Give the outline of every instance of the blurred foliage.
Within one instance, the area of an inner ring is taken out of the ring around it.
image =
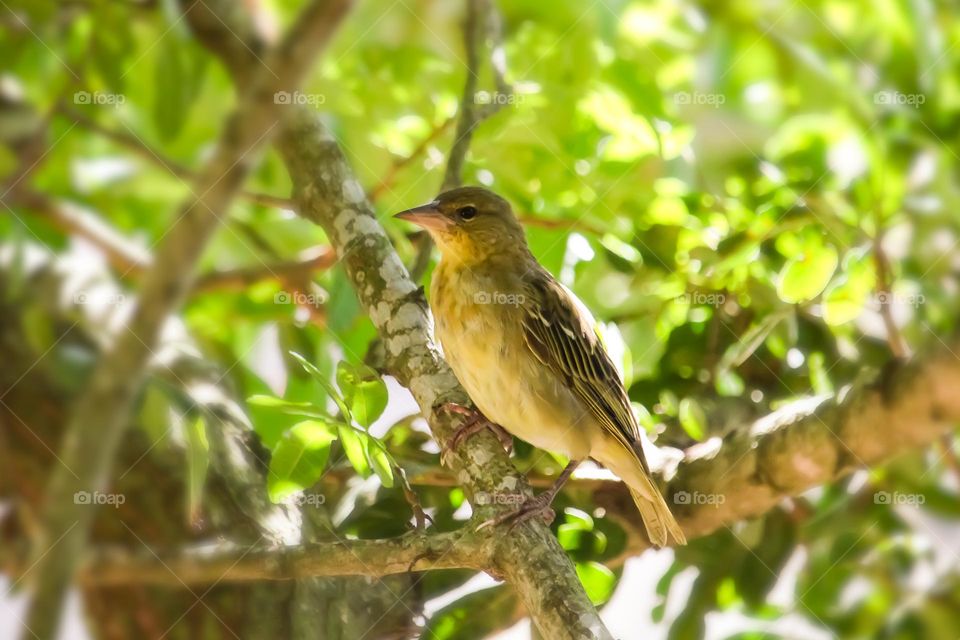
[[[953,3],[934,0],[723,2],[524,0],[502,3],[510,96],[485,94],[508,105],[476,131],[464,178],[508,196],[527,223],[533,253],[583,299],[605,325],[605,341],[620,362],[643,423],[658,444],[681,448],[729,431],[793,398],[831,392],[884,365],[891,356],[884,313],[916,351],[941,343],[954,329],[958,312],[958,133],[960,129],[960,24]],[[411,475],[438,467],[438,455],[405,392],[378,377],[375,333],[337,265],[291,283],[271,267],[326,243],[322,230],[287,211],[240,199],[202,261],[203,272],[255,268],[262,274],[244,286],[197,290],[179,318],[195,349],[220,368],[271,456],[270,496],[277,500],[322,495],[304,508],[327,508],[340,536],[383,537],[408,531],[411,511],[394,479],[396,464]],[[192,38],[174,3],[9,1],[1,9],[0,179],[78,205],[141,249],[155,249],[192,183],[169,172],[171,165],[200,168],[236,99],[228,76]],[[933,449],[803,495],[762,518],[692,542],[659,580],[653,618],[679,639],[700,637],[721,612],[742,621],[734,637],[953,638],[960,623],[955,520],[960,512],[954,457]],[[345,150],[402,255],[413,264],[418,244],[389,214],[432,198],[440,181],[464,78],[460,2],[361,2],[297,99],[316,105]],[[97,254],[75,230],[12,199],[0,217],[4,269],[30,284],[28,255],[40,246],[70,274],[58,300],[17,296],[34,350],[68,362],[81,356],[56,349],[50,306],[68,311],[95,337],[114,308],[136,292],[137,270],[116,267],[105,295]],[[554,529],[595,602],[607,601],[621,576],[627,533],[615,519],[587,509],[573,488],[561,495]],[[206,466],[203,397],[154,380],[143,395],[138,421],[159,443],[175,429],[191,444],[189,511],[200,510]],[[509,590],[493,586],[454,598],[429,617],[424,638],[482,638],[523,616]],[[471,513],[460,489],[418,485],[417,493],[439,530],[455,529]],[[245,188],[286,198],[291,188],[279,158],[271,152]],[[466,571],[426,576],[421,585],[424,600],[448,594],[472,577]],[[265,29],[288,25],[300,3],[272,0],[259,7]],[[524,470],[557,472],[558,461],[519,443],[517,463]],[[94,130],[77,114],[134,142],[125,144]],[[788,619],[806,623],[796,633],[769,625]],[[41,140],[40,157],[27,154],[28,140]],[[486,70],[479,84],[492,91],[493,81]]]

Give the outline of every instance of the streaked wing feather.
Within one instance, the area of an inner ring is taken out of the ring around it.
[[[524,331],[526,343],[537,358],[566,383],[589,409],[598,422],[636,455],[645,471],[647,466],[639,440],[639,428],[617,370],[602,345],[589,317],[584,314],[568,292],[546,272],[537,271],[528,275],[527,288],[530,299],[525,306]]]

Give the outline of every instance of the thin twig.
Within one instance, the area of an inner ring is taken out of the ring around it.
[[[395,474],[399,479],[402,491],[406,500],[411,508],[415,521],[416,531],[425,531],[427,521],[433,522],[432,518],[424,511],[423,507],[418,495],[413,489],[403,468],[396,464],[392,467]]]
[[[876,288],[880,309],[880,313],[885,326],[888,344],[894,357],[900,359],[909,357],[909,349],[903,336],[896,324],[892,311],[892,299],[890,270],[890,264],[882,245],[884,231],[878,228],[873,247],[873,255],[876,274]]]
[[[82,207],[68,201],[56,200],[38,192],[23,190],[15,190],[10,201],[40,215],[66,234],[73,234],[85,240],[102,251],[110,265],[122,275],[138,278],[152,264],[153,258],[147,249],[129,240],[108,224]],[[241,289],[260,281],[273,279],[287,286],[293,278],[300,293],[296,299],[303,299],[304,281],[309,281],[315,273],[331,267],[336,261],[336,253],[330,247],[320,247],[297,260],[279,260],[254,266],[209,272],[198,277],[192,289],[191,293],[208,293],[216,291]],[[287,287],[289,291],[294,292],[293,287]]]
[[[291,279],[298,282],[298,287],[302,286],[303,279],[310,279],[318,271],[326,270],[336,262],[335,252],[327,247],[321,247],[311,255],[296,260],[277,262],[254,267],[243,267],[206,273],[198,278],[193,288],[194,292],[206,292],[236,289],[241,289],[260,281],[274,279],[284,281]]]
[[[463,33],[467,67],[454,141],[449,153],[440,192],[448,191],[461,185],[463,168],[475,128],[484,120],[492,116],[508,102],[507,98],[512,94],[512,89],[505,79],[505,58],[502,37],[502,25],[500,16],[491,0],[467,0]],[[491,43],[489,58],[498,94],[484,105],[479,104],[478,86],[480,69],[481,49],[488,38]],[[419,281],[428,266],[433,243],[429,236],[424,235],[421,239],[411,272],[414,281]]]
[[[165,170],[171,175],[191,184],[197,179],[197,172],[185,165],[168,157],[150,146],[142,139],[131,132],[120,131],[104,125],[80,111],[61,104],[57,110],[58,114],[82,127],[107,139]],[[264,206],[293,210],[295,205],[290,198],[241,189],[238,193],[239,198]]]
[[[481,568],[490,563],[491,545],[471,534],[457,531],[426,534],[415,531],[397,538],[378,540],[346,540],[312,543],[283,547],[271,545],[250,546],[223,542],[212,548],[208,546],[179,549],[170,553],[148,550],[132,551],[124,548],[110,547],[92,549],[80,568],[78,579],[84,586],[163,585],[180,589],[188,585],[286,580],[318,576],[358,575],[381,576],[408,572],[416,559],[415,571],[455,568]],[[21,575],[28,569],[22,549],[7,547],[0,551],[0,564],[10,575]]]
[[[546,229],[551,229],[583,232],[600,237],[608,232],[583,220],[555,219],[548,219],[527,215],[521,215],[517,217],[521,223],[526,226],[531,226]]]
[[[370,201],[374,202],[393,186],[397,176],[400,171],[422,156],[433,143],[446,132],[449,127],[457,120],[451,116],[432,129],[430,133],[425,137],[411,153],[393,163],[379,183],[367,192],[367,196]]]
[[[491,0],[466,0],[467,11],[464,27],[464,42],[467,61],[467,70],[460,105],[461,112],[458,120],[454,142],[450,152],[440,192],[457,187],[462,183],[462,171],[472,138],[473,131],[479,123],[493,115],[503,107],[512,91],[504,77],[505,64],[500,17]],[[494,74],[498,95],[484,105],[478,105],[478,85],[480,69],[480,51],[488,37],[492,42],[490,60]]]
[[[18,190],[13,193],[12,202],[39,214],[64,233],[73,234],[84,239],[102,251],[113,268],[122,273],[132,273],[138,275],[152,263],[152,257],[147,249],[129,240],[98,217],[87,211],[82,207],[67,201],[54,199],[35,191]]]

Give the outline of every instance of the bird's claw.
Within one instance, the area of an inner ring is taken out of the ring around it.
[[[466,420],[454,433],[446,444],[442,447],[441,458],[445,458],[450,452],[458,448],[463,441],[485,429],[490,429],[500,442],[508,454],[512,452],[513,446],[513,437],[499,425],[491,421],[478,410],[455,403],[449,402],[440,406],[441,410],[466,416]]]

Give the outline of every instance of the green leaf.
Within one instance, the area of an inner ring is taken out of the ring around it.
[[[309,417],[322,418],[327,418],[328,416],[317,408],[313,403],[307,402],[297,402],[285,400],[274,396],[260,394],[256,394],[247,399],[248,404],[261,407],[276,409],[284,413]]]
[[[631,403],[632,407],[640,425],[642,427],[649,433],[655,432],[657,421],[645,406],[639,403]]]
[[[187,476],[188,517],[190,522],[194,523],[199,520],[202,503],[202,496],[209,465],[209,446],[206,430],[206,422],[201,414],[192,422],[187,422],[186,429],[188,478]]]
[[[329,456],[331,444],[336,438],[336,428],[326,421],[308,420],[297,424],[287,431],[273,451],[269,465],[268,492],[270,499],[275,503],[280,502],[296,492],[304,490],[317,482],[324,472]]]
[[[566,524],[584,531],[593,531],[595,524],[594,519],[587,513],[579,509],[569,507],[563,510]]]
[[[334,269],[332,275],[332,280],[329,286],[329,298],[325,304],[330,330],[336,334],[341,341],[347,332],[356,325],[357,318],[364,314],[357,299],[356,293],[344,269]]]
[[[365,478],[369,476],[371,472],[371,468],[366,456],[365,449],[366,449],[363,438],[364,435],[347,425],[339,425],[338,430],[341,444],[349,461],[358,474]]]
[[[777,324],[792,313],[792,309],[783,309],[766,316],[759,321],[750,326],[740,339],[726,350],[718,366],[718,370],[725,370],[740,366],[757,350]]]
[[[636,264],[642,263],[642,257],[640,252],[633,246],[625,242],[611,233],[606,233],[600,240],[600,244],[609,252],[629,263]]]
[[[689,397],[687,397],[680,401],[679,410],[679,420],[682,427],[688,435],[698,441],[702,441],[705,438],[707,426],[707,419],[704,411],[697,401]]]
[[[715,389],[719,395],[729,397],[738,397],[742,395],[745,389],[745,385],[743,380],[738,374],[731,370],[718,368],[715,381]]]
[[[809,370],[811,383],[814,393],[819,394],[830,394],[834,392],[834,386],[829,376],[829,368],[825,366],[823,353],[819,352],[813,352],[807,358],[807,365]]]
[[[162,39],[154,63],[153,119],[162,140],[169,141],[177,137],[190,114],[190,107],[196,97],[200,85],[199,80],[202,74],[201,57],[194,56],[184,42],[172,37]]]
[[[676,416],[679,409],[678,405],[679,403],[676,394],[668,389],[662,389],[659,394],[659,402],[664,413],[669,416]]]
[[[45,308],[38,304],[32,304],[21,311],[22,320],[21,327],[27,344],[37,353],[44,353],[55,345],[57,341],[53,323],[49,314]]]
[[[557,532],[557,539],[563,549],[567,551],[574,551],[584,547],[592,534],[578,525],[569,523],[564,523],[559,526]]]
[[[344,398],[345,403],[350,406],[350,410],[354,420],[365,427],[369,427],[384,411],[388,403],[388,393],[386,385],[380,376],[372,368],[364,366],[355,366],[345,361],[341,361],[337,366],[336,379]]]
[[[602,564],[592,561],[576,564],[576,572],[589,598],[594,605],[600,605],[606,602],[611,596],[618,580],[612,570]]]
[[[455,600],[430,616],[421,637],[433,640],[478,640],[496,635],[497,632],[509,626],[513,621],[512,614],[518,605],[514,591],[504,584],[470,593]]]
[[[119,5],[114,3],[96,3],[95,8],[95,23],[98,27],[93,30],[93,41],[89,54],[94,67],[110,89],[118,93],[123,92],[125,85],[125,65],[134,46],[133,33],[128,27],[129,13],[121,9]]]
[[[383,444],[371,436],[368,436],[367,450],[371,466],[380,479],[384,487],[388,488],[392,488],[394,484],[393,463]]]
[[[793,304],[809,301],[819,295],[825,288],[829,282],[838,264],[838,256],[836,251],[832,246],[824,245],[813,249],[807,247],[803,254],[788,261],[779,275],[777,286],[778,295],[783,301]]]
[[[335,402],[340,410],[344,418],[349,421],[353,419],[349,408],[341,395],[334,386],[322,373],[318,368],[301,355],[293,351],[289,351],[290,355],[298,361],[307,373],[317,380]]]
[[[166,439],[169,429],[171,414],[170,400],[157,384],[148,384],[144,392],[142,403],[138,415],[140,425],[146,432],[151,442],[160,442]]]
[[[845,260],[845,273],[830,284],[823,295],[823,313],[824,321],[831,326],[837,326],[845,324],[857,318],[865,307],[874,287],[875,274],[868,259],[862,258],[857,260]]]
[[[855,320],[861,313],[868,299],[869,291],[862,291],[857,288],[850,286],[848,281],[841,281],[827,290],[823,302],[823,316],[826,323],[833,326],[839,326]]]

